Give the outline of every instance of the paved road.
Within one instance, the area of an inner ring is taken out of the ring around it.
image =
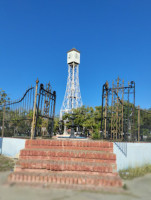
[[[38,188],[26,186],[18,186],[14,185],[12,186],[5,184],[7,177],[10,172],[0,172],[0,200],[35,200],[33,199],[40,200],[102,200],[133,200],[137,199],[150,200],[151,198],[151,174],[147,175],[143,177],[137,178],[131,181],[127,181],[125,182],[128,188],[126,191],[113,193],[114,192],[95,192],[81,191],[60,189],[44,188]]]

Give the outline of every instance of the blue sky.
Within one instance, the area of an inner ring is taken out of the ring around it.
[[[107,79],[110,83],[119,76],[127,82],[133,80],[136,82],[136,104],[144,108],[151,108],[151,0],[145,0],[79,0],[73,1],[69,0],[0,0],[0,88],[4,89],[12,99],[20,98],[29,85],[34,85],[37,78],[43,83],[50,81],[53,88],[57,93],[57,99],[56,112],[58,114],[64,97],[67,78],[67,69],[66,52],[72,48],[77,48],[81,53],[80,76],[80,83],[82,99],[84,104],[90,106],[94,106],[101,105],[101,101],[102,85]]]

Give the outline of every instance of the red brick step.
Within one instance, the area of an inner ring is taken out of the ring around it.
[[[73,174],[65,173],[67,174],[53,173],[43,173],[39,174],[39,173],[16,172],[9,175],[9,179],[7,179],[11,182],[20,183],[31,183],[49,184],[47,185],[52,184],[72,186],[72,187],[82,185],[80,186],[93,187],[103,187],[101,186],[109,187],[114,186],[119,187],[123,186],[122,185],[121,179],[117,176],[118,177],[106,177],[102,176],[84,175]]]
[[[66,158],[78,158],[90,160],[92,159],[95,160],[99,160],[99,161],[103,160],[107,160],[114,161],[116,160],[116,156],[115,154],[103,151],[95,151],[73,150],[67,150],[61,149],[63,150],[45,149],[25,149],[20,151],[20,158],[22,158],[26,159],[27,156],[27,158],[42,159],[42,160],[49,159],[53,159],[51,158],[56,157],[60,158],[63,157],[63,159]]]
[[[44,161],[34,160],[19,160],[17,163],[19,169],[19,167],[22,169],[44,169],[54,171],[79,171],[96,172],[109,173],[116,172],[116,166],[115,164],[103,163],[84,162],[63,161],[55,161],[47,160],[49,161],[42,160]]]
[[[86,141],[72,140],[28,140],[26,143],[26,149],[31,148],[40,148],[51,149],[52,147],[55,148],[59,149],[82,150],[88,150],[92,151],[94,150],[98,151],[102,150],[101,151],[105,150],[106,151],[113,152],[113,143],[109,142],[95,141],[91,141],[91,142],[87,140]]]

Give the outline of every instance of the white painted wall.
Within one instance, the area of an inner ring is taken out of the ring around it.
[[[3,137],[5,138],[0,138],[0,153],[6,156],[13,157],[18,157],[19,153],[21,149],[24,149],[25,145],[25,143],[26,139],[11,138],[7,138]]]
[[[128,169],[126,168],[133,167],[142,166],[146,164],[151,164],[151,143],[127,143],[127,156],[124,155],[120,150],[114,142],[114,153],[116,154],[117,164],[117,169],[118,171],[124,169]],[[116,143],[119,144],[122,146],[122,143]]]

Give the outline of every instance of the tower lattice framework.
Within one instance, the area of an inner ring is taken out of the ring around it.
[[[62,119],[63,112],[64,113],[71,113],[73,108],[74,109],[75,109],[82,106],[83,105],[80,91],[79,76],[79,64],[73,61],[74,62],[68,63],[68,76],[66,90],[62,106],[60,112],[60,119]]]

